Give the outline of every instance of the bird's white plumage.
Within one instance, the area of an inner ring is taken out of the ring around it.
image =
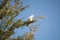
[[[35,15],[31,15],[31,17],[30,15],[28,19],[31,21],[33,20],[34,16]]]

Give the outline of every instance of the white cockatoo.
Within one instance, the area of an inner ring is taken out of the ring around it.
[[[32,16],[29,16],[28,21],[33,21],[34,15],[30,15]]]
[[[28,19],[25,23],[27,26],[31,23],[33,22],[34,15],[31,15],[31,17],[30,15]]]

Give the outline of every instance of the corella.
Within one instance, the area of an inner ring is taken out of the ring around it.
[[[33,17],[34,19],[34,15],[30,15],[32,16],[29,16],[28,20],[24,23],[28,26],[29,24],[34,22]]]
[[[29,16],[28,21],[33,21],[34,15],[30,15],[32,16]]]

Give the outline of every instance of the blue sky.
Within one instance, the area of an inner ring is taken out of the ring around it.
[[[27,4],[31,6],[22,12],[21,13],[18,17],[17,19],[21,18],[19,17],[24,17],[24,19],[22,20],[28,19],[29,16],[33,14],[34,15],[36,16],[34,17],[42,16],[46,16],[46,18],[45,18],[40,21],[38,21],[38,24],[40,24],[40,26],[36,32],[35,35],[35,40],[60,40],[60,24],[59,26],[60,22],[59,19],[60,21],[60,0],[21,0],[23,1],[23,5],[27,5]],[[15,36],[17,36],[21,34],[21,32],[23,32],[23,30],[22,30],[19,28],[20,29],[16,29],[15,32],[16,32]],[[36,24],[37,24],[37,23],[36,22]]]

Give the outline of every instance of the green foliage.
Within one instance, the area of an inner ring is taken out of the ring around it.
[[[0,40],[33,40],[33,35],[35,34],[32,34],[33,30],[32,33],[30,29],[30,32],[25,33],[25,34],[20,37],[15,38],[11,38],[9,37],[15,33],[14,30],[17,28],[24,26],[30,26],[28,25],[37,21],[36,19],[35,19],[31,21],[26,20],[28,21],[22,21],[22,19],[21,19],[14,21],[13,21],[15,17],[17,17],[20,13],[21,12],[26,9],[29,5],[23,6],[22,5],[20,0],[4,0],[3,1],[0,5]],[[10,4],[10,3],[13,1],[15,3],[11,5]],[[37,19],[41,18],[43,17],[40,17]],[[29,35],[26,34],[29,33]],[[2,0],[1,0],[1,1],[2,1]]]

